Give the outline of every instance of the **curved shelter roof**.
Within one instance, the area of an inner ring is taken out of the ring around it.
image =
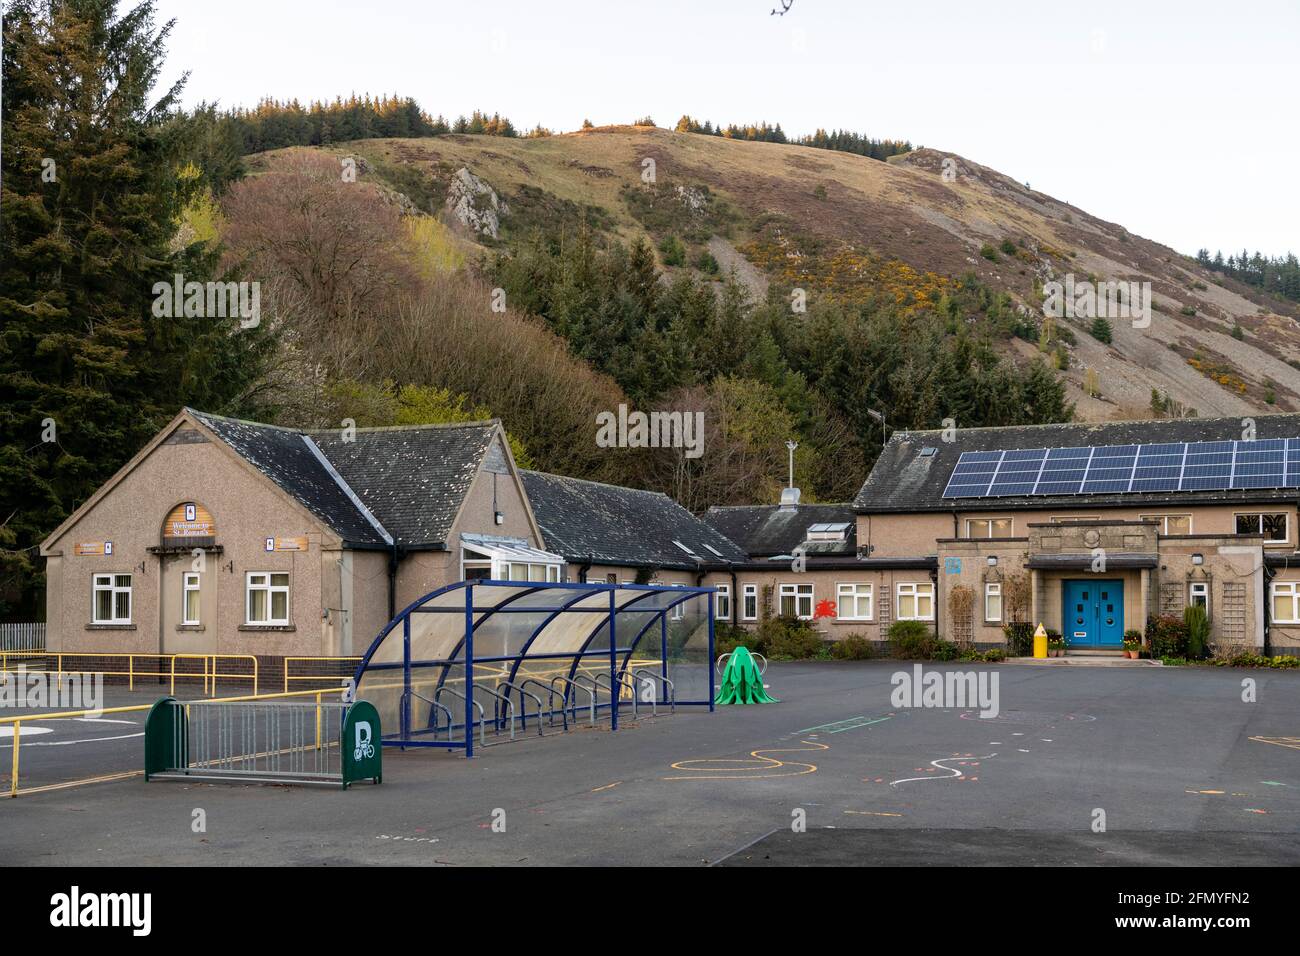
[[[572,703],[575,684],[595,688],[596,706],[607,711],[616,727],[618,706],[612,706],[608,688],[623,685],[634,670],[649,671],[673,682],[676,704],[712,702],[712,588],[475,580],[457,582],[424,595],[401,611],[370,645],[356,672],[356,694],[379,708],[385,744],[472,747],[472,735],[505,698],[514,697],[518,712],[532,712],[531,694],[547,698],[547,707],[555,708],[555,694]],[[582,689],[584,706],[591,695]]]

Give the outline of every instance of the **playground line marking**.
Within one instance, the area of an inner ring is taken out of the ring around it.
[[[889,786],[895,786],[909,782],[932,780],[943,780],[957,778],[964,776],[964,772],[958,769],[945,766],[946,761],[957,760],[969,760],[973,759],[982,761],[997,756],[996,752],[973,758],[968,756],[964,757],[956,756],[934,760],[929,763],[936,768],[947,772],[949,776],[924,776],[891,781]]]
[[[886,817],[902,817],[904,814],[891,812],[860,811],[854,810],[845,810],[843,814],[858,815],[864,815]]]
[[[1292,749],[1300,750],[1300,737],[1286,736],[1268,737],[1270,736],[1253,736],[1248,739],[1255,741],[1285,747]]]
[[[661,779],[669,780],[738,780],[802,775],[816,772],[818,766],[808,763],[780,760],[763,754],[807,752],[828,750],[830,746],[813,741],[804,740],[800,742],[811,746],[799,748],[759,749],[751,751],[749,758],[703,758],[679,761],[670,765],[672,769],[685,772],[685,776],[669,776]],[[747,764],[749,766],[719,766],[719,765]]]
[[[852,730],[871,725],[892,719],[893,714],[883,716],[873,717],[862,715],[801,730],[794,732],[798,735],[807,734],[815,732],[825,732],[831,734]]]
[[[608,790],[618,786],[623,781],[618,781],[593,789],[588,792],[596,793]]]

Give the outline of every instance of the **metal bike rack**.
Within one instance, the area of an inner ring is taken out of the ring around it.
[[[665,692],[666,699],[670,706],[671,712],[675,714],[675,686],[671,680],[658,673],[644,669],[633,670],[633,680],[647,679],[659,682],[660,686]],[[651,698],[652,716],[657,716],[656,699]]]
[[[561,675],[552,678],[551,683],[553,693],[559,693],[553,689],[556,682],[564,682],[566,686],[563,692],[563,702],[568,702],[570,689],[581,690],[589,694],[589,720],[591,727],[596,725],[596,702],[594,690],[593,690],[565,676]],[[577,723],[577,704],[576,692],[573,696],[572,710],[574,722]]]
[[[522,689],[531,683],[548,694],[548,703],[550,726],[555,727],[555,699],[558,693],[553,684],[549,686],[536,678],[528,678],[518,683]],[[564,730],[568,732],[568,717],[563,696],[561,695],[561,701],[560,714]]]
[[[510,738],[512,742],[516,737],[516,723],[518,714],[513,701],[508,695],[504,695],[492,688],[482,684],[474,684],[474,690],[483,692],[494,698],[498,703],[494,705],[494,724],[495,732],[499,733],[503,720],[501,703],[509,716]]]
[[[481,703],[475,700],[467,701],[479,710],[480,745],[486,747],[485,729],[486,721],[484,708]],[[445,692],[451,694],[463,703],[467,702],[464,694],[451,687],[444,685],[435,690],[434,703],[438,703],[441,694]],[[466,727],[466,734],[468,740],[472,735],[472,728]]]
[[[404,694],[403,711],[407,712],[407,702],[411,696],[431,706],[431,726],[435,740],[438,729],[437,712],[442,711],[447,715],[447,739],[452,740],[452,726],[454,722],[454,718],[450,709],[437,701],[426,697],[414,691],[409,691]]]
[[[522,726],[526,732],[527,726],[527,716],[523,698],[527,696],[535,701],[537,709],[536,713],[538,730],[538,735],[545,735],[542,726],[542,700],[538,695],[526,690],[519,684],[509,681],[500,681],[495,685],[498,690],[503,687],[513,690],[519,694],[519,713]],[[505,696],[509,698],[509,689]]]
[[[572,686],[580,687],[588,692],[591,698],[591,724],[595,725],[598,715],[598,694],[601,686],[592,676],[577,671],[570,680]]]
[[[602,671],[594,675],[593,682],[609,691],[611,699],[611,708],[619,707],[621,691],[625,686],[629,690],[632,704],[632,719],[637,721],[638,717],[635,688],[629,681],[628,675],[624,672],[619,673],[616,680]],[[601,683],[602,677],[608,683]],[[618,691],[614,687],[616,682],[618,686]]]

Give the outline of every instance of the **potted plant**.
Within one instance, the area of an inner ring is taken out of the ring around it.
[[[1126,657],[1132,659],[1138,659],[1140,652],[1142,637],[1141,633],[1136,630],[1129,630],[1124,633],[1123,642],[1124,652]]]
[[[1061,632],[1048,628],[1048,641],[1049,655],[1053,657],[1065,657],[1066,645]]]

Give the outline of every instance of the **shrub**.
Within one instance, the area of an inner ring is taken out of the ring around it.
[[[711,275],[715,275],[719,273],[720,267],[715,257],[709,251],[703,250],[698,256],[695,261],[696,268],[705,273]]]
[[[985,243],[980,250],[980,255],[992,262],[998,262],[999,258],[996,250],[992,245]]]
[[[1011,239],[1006,238],[1000,243],[1000,248],[1002,252],[1009,256],[1015,255],[1017,251],[1017,246]]]
[[[714,654],[719,655],[732,653],[737,646],[745,646],[752,651],[757,650],[755,635],[747,629],[724,622],[716,622],[714,630]]]
[[[1193,659],[1200,659],[1205,658],[1209,639],[1209,625],[1205,607],[1200,605],[1193,605],[1186,608],[1184,612],[1184,622],[1187,638],[1187,655]]]
[[[1153,615],[1147,620],[1146,639],[1154,658],[1183,658],[1187,656],[1188,640],[1187,626],[1182,619],[1174,615]]]
[[[820,634],[806,622],[790,616],[771,617],[760,625],[757,632],[759,651],[772,659],[799,660],[827,656],[826,645]],[[751,645],[750,650],[757,649]]]
[[[658,247],[664,264],[668,266],[680,266],[684,264],[686,259],[686,247],[676,236],[668,235],[660,242]]]
[[[956,644],[938,637],[923,621],[896,621],[889,629],[888,638],[893,656],[902,659],[913,659],[947,661],[954,660],[960,656],[961,650]]]
[[[904,659],[915,658],[927,658],[935,636],[931,630],[925,623],[918,621],[896,621],[889,628],[887,636],[891,651],[895,657]]]
[[[1032,640],[1034,628],[1029,622],[1018,622],[1010,623],[1004,626],[1003,631],[1007,644],[1008,653],[1014,656],[1028,656],[1032,651]]]
[[[851,634],[831,645],[831,656],[840,660],[863,660],[871,658],[873,654],[872,642],[860,634]]]
[[[1089,330],[1091,336],[1101,342],[1107,344],[1113,343],[1113,331],[1111,325],[1107,319],[1099,316],[1092,321]]]

